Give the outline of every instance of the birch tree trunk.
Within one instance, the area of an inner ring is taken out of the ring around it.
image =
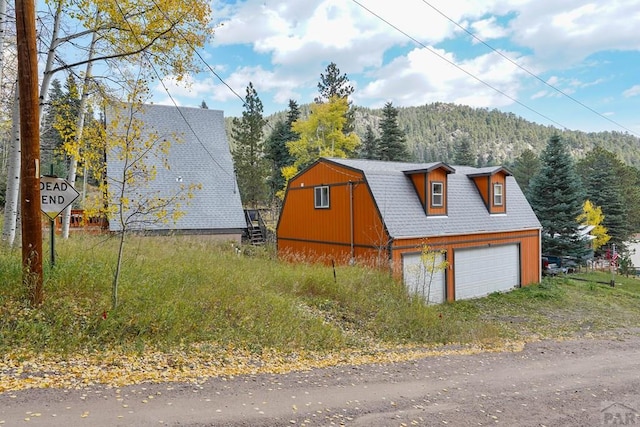
[[[39,111],[40,123],[42,123],[44,106],[47,100],[49,87],[54,73],[52,72],[55,58],[56,49],[60,42],[59,37],[60,25],[62,18],[63,4],[63,0],[57,0],[56,9],[54,17],[54,22],[46,61],[40,90],[39,103]]]
[[[7,1],[9,0],[0,0],[0,52],[3,52],[0,56],[0,84],[2,84],[4,75],[4,44],[5,40],[6,31]]]
[[[80,145],[83,133],[85,117],[87,109],[88,96],[89,92],[89,86],[91,77],[93,61],[98,34],[97,32],[93,32],[92,40],[90,44],[88,61],[86,67],[80,103],[78,119],[76,125],[75,144]],[[62,237],[66,240],[69,236],[69,232],[72,206],[70,205],[63,211],[62,224]],[[74,189],[77,176],[77,169],[78,159],[74,154],[70,160],[70,165],[68,173],[68,181]],[[84,201],[85,194],[82,196]]]
[[[6,205],[4,219],[3,234],[2,238],[7,244],[12,246],[15,241],[15,236],[18,219],[18,202],[20,182],[20,146],[19,127],[18,90],[16,85],[15,96],[13,110],[13,120],[11,141],[11,151],[8,168]],[[40,123],[42,120],[42,111],[47,95],[52,76],[51,70],[55,59],[55,50],[58,44],[58,37],[63,6],[62,1],[58,0],[57,4],[52,35],[39,97],[39,111]],[[6,0],[0,0],[0,3],[6,4]]]
[[[18,215],[20,179],[20,165],[21,154],[19,128],[20,123],[19,104],[19,93],[18,86],[16,83],[12,114],[12,125],[11,134],[10,153],[7,176],[7,187],[5,201],[4,221],[2,239],[8,246],[13,246],[16,238],[17,221]]]

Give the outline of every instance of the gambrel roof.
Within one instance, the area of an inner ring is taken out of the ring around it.
[[[197,184],[201,185],[201,189],[195,191],[189,203],[182,202],[180,210],[185,213],[176,223],[145,225],[145,229],[158,230],[191,230],[205,233],[213,231],[237,231],[247,227],[234,171],[232,158],[225,131],[223,112],[218,110],[158,105],[143,105],[141,110],[135,112],[135,118],[143,124],[143,138],[150,133],[156,133],[159,139],[163,138],[171,142],[166,159],[150,158],[148,162],[155,165],[157,170],[157,178],[150,182],[146,190],[151,194],[158,192],[168,195],[175,193],[181,185]],[[107,159],[107,174],[114,177],[122,173],[123,165],[111,151]],[[107,111],[107,120],[113,120],[113,112]],[[119,225],[112,222],[109,229],[117,230]]]
[[[424,237],[481,233],[516,231],[542,228],[540,223],[524,195],[511,174],[503,168],[476,168],[464,166],[449,166],[443,163],[413,163],[331,158],[322,160],[341,165],[363,173],[375,202],[390,236],[395,239],[400,238]],[[430,170],[442,166],[450,172],[447,177],[447,191],[448,211],[446,216],[427,216],[414,187],[406,173],[419,170]],[[490,214],[470,176],[477,174],[497,173],[505,170],[507,205],[507,214]]]

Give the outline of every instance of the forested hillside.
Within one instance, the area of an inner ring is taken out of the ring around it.
[[[568,144],[575,158],[580,159],[595,146],[599,146],[615,154],[628,165],[640,167],[640,139],[627,133],[617,132],[605,132],[589,133],[578,131],[562,131],[555,127],[540,125],[526,120],[511,113],[439,102],[417,107],[398,107],[398,124],[406,132],[408,148],[417,161],[439,161],[452,162],[454,157],[454,148],[458,139],[467,137],[470,141],[472,150],[478,155],[478,166],[493,164],[508,165],[527,148],[539,154],[553,135],[559,132]],[[368,123],[375,130],[382,115],[382,109],[373,109],[356,107],[355,131],[363,139]],[[265,130],[265,135],[269,135],[272,124],[285,118],[285,111],[266,117],[270,123]],[[230,117],[227,122],[227,130],[232,126]],[[302,106],[303,115],[309,110]]]

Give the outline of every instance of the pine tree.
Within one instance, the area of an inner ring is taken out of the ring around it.
[[[604,218],[602,225],[606,227],[611,238],[609,243],[616,244],[621,251],[629,239],[631,232],[628,225],[628,212],[624,203],[622,182],[619,178],[623,173],[624,165],[614,154],[597,146],[578,163],[577,168],[585,188],[586,195],[593,204],[601,207]]]
[[[322,103],[329,102],[333,96],[341,98],[348,99],[355,89],[350,83],[346,74],[341,74],[340,70],[333,61],[326,67],[326,74],[321,73],[318,85],[319,97],[314,98],[316,103]],[[348,103],[348,109],[345,114],[346,121],[343,127],[343,133],[346,135],[354,131],[355,113],[350,100]]]
[[[263,137],[263,131],[266,121],[263,117],[263,105],[251,81],[247,88],[242,119],[234,118],[232,122],[233,126],[231,133],[232,138],[237,142],[232,154],[239,188],[243,204],[255,208],[266,199],[267,191],[266,183],[267,171],[267,164],[264,156]]]
[[[276,193],[284,187],[286,181],[282,174],[282,168],[293,164],[294,159],[289,152],[286,143],[290,141],[296,141],[300,135],[292,130],[292,125],[300,116],[300,111],[298,105],[294,100],[290,100],[286,120],[276,123],[273,130],[265,143],[265,158],[270,161],[272,165],[268,181],[272,199]]]
[[[371,125],[367,125],[366,133],[362,142],[360,153],[360,156],[365,159],[378,159],[377,155],[377,151],[378,139],[375,134]]]
[[[381,134],[377,144],[377,158],[386,161],[405,161],[409,160],[409,155],[406,144],[406,137],[404,132],[399,128],[397,120],[398,110],[393,106],[391,102],[387,102],[382,110],[383,117],[380,123],[379,128]]]
[[[63,142],[61,135],[54,127],[59,108],[58,106],[64,104],[64,94],[61,83],[58,79],[53,79],[49,92],[48,102],[44,108],[42,123],[41,146],[42,166],[52,164],[54,157],[54,150],[58,149],[62,146]]]
[[[530,180],[537,173],[540,168],[540,160],[536,154],[532,150],[527,149],[516,159],[512,171],[517,182],[525,195],[528,195]]]
[[[640,170],[632,166],[624,165],[620,171],[618,176],[622,189],[622,194],[624,201],[624,205],[628,213],[627,218],[629,231],[632,235],[640,232],[640,215],[637,214],[640,212]]]
[[[455,146],[454,164],[462,166],[476,166],[476,156],[473,152],[470,138],[465,135],[457,139]]]
[[[72,74],[67,77],[63,90],[60,82],[56,79],[52,81],[49,93],[49,101],[44,111],[41,142],[42,152],[42,165],[54,165],[54,174],[61,176],[67,176],[68,163],[65,156],[62,152],[63,146],[75,138],[77,117],[80,113],[80,97],[77,84]]]
[[[554,135],[549,141],[546,147],[541,154],[541,166],[539,171],[530,182],[529,191],[531,205],[542,225],[542,244],[543,252],[551,255],[584,256],[587,250],[586,242],[581,239],[577,233],[579,225],[577,218],[582,212],[582,206],[584,198],[582,186],[566,144],[558,135]]]
[[[334,62],[331,62],[326,69],[326,74],[321,73],[320,81],[317,86],[320,94],[320,96],[315,98],[315,102],[318,103],[328,102],[333,96],[337,96],[341,98],[347,98],[354,92],[354,88],[349,82],[349,80],[346,74],[340,74],[340,70]]]

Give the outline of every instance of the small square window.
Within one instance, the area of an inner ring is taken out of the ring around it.
[[[443,207],[443,189],[444,187],[442,182],[431,182],[431,205],[434,207]]]
[[[314,187],[314,208],[329,208],[329,187],[327,186]]]
[[[503,205],[503,184],[499,183],[495,183],[493,187],[494,191],[493,198],[494,201],[494,205],[499,206]]]

